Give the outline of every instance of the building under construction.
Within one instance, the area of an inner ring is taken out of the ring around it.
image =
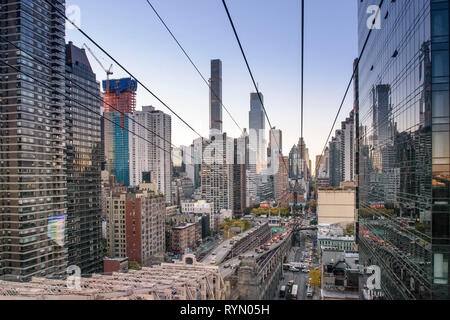
[[[220,273],[219,267],[198,263],[193,255],[185,255],[183,261],[174,263],[166,263],[150,268],[143,268],[139,271],[131,270],[127,273],[113,273],[109,275],[102,275],[94,274],[89,278],[78,278],[79,284],[76,279],[62,280],[54,280],[42,278],[33,278],[31,282],[14,282],[0,281],[0,300],[224,300],[226,293],[225,283]]]
[[[137,81],[130,78],[123,78],[121,79],[111,79],[103,81],[105,117],[105,153],[107,170],[116,176],[117,182],[129,185],[129,163],[128,159],[129,155],[128,148],[128,114],[134,113],[136,106],[136,101]]]

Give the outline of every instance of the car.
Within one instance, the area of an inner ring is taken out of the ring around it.
[[[223,248],[227,248],[227,245],[224,245]]]
[[[229,268],[232,266],[230,264],[226,264],[225,266],[224,264],[224,268]]]
[[[212,256],[214,256],[218,253],[214,252],[213,251]]]
[[[209,263],[212,265],[216,264],[216,260],[213,260]]]
[[[290,271],[295,272],[299,272],[300,270],[299,269],[294,267],[290,267],[289,270]]]
[[[302,270],[302,272],[307,273],[311,272],[310,271],[310,270],[305,268],[305,269]]]

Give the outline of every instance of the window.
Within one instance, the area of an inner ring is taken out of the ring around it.
[[[435,253],[434,256],[434,283],[437,284],[448,284],[448,254],[440,253]]]

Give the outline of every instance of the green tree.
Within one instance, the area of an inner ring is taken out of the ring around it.
[[[309,282],[309,283],[312,287],[316,287],[316,288],[320,287],[321,283],[321,272],[318,270],[311,270],[309,273],[309,275],[311,279]]]
[[[142,268],[142,267],[138,262],[134,261],[130,261],[128,265],[128,269],[135,270],[141,270]]]
[[[345,231],[346,235],[353,236],[354,234],[354,225],[352,224],[348,224],[345,229]]]

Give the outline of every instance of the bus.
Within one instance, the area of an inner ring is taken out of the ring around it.
[[[297,298],[298,290],[298,286],[294,284],[293,286],[292,284],[292,289],[290,291],[288,295],[288,299],[291,300],[296,300]]]

